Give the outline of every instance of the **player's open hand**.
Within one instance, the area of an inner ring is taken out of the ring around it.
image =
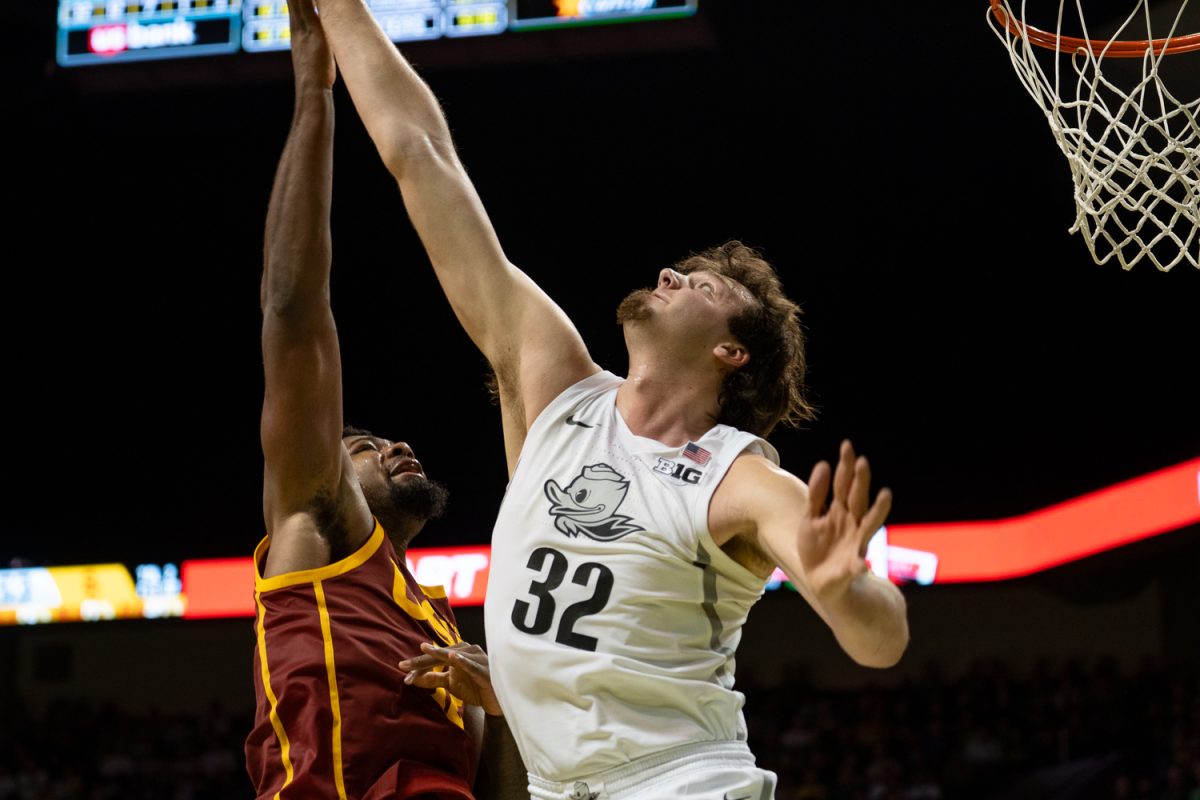
[[[407,672],[404,683],[427,688],[443,688],[466,703],[482,707],[486,713],[496,716],[503,714],[491,684],[489,664],[487,653],[477,645],[460,642],[448,647],[439,647],[427,642],[421,645],[422,655],[399,662],[399,667]]]
[[[304,88],[331,89],[336,79],[336,67],[332,52],[329,47],[314,4],[314,0],[288,0],[287,5],[289,15],[291,52],[297,92]]]
[[[883,524],[891,507],[891,492],[887,488],[880,490],[874,502],[869,505],[870,469],[866,457],[856,457],[851,443],[847,440],[842,443],[838,464],[832,478],[832,499],[827,505],[830,483],[830,467],[824,460],[815,466],[810,477],[808,504],[801,528],[798,550],[810,585],[823,602],[837,602],[856,578],[868,570],[865,557],[869,540]]]

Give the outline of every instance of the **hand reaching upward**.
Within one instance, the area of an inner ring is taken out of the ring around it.
[[[314,0],[291,0],[287,5],[289,17],[292,59],[297,93],[306,88],[331,89],[336,80],[336,65],[314,5]]]

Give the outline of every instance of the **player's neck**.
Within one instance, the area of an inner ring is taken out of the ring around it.
[[[411,542],[423,527],[423,523],[416,520],[410,516],[402,514],[384,512],[377,515],[381,524],[398,555],[403,558],[407,548]]]
[[[656,440],[673,447],[698,439],[716,424],[719,413],[719,397],[722,375],[715,370],[690,370],[655,363],[650,360],[632,360],[628,379],[619,389],[616,400],[617,409],[630,431],[636,435]]]

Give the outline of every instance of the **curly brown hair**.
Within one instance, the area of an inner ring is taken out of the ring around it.
[[[729,320],[729,330],[750,353],[749,362],[726,376],[721,390],[719,422],[765,437],[780,423],[794,427],[815,418],[815,407],[808,401],[805,383],[806,361],[799,306],[785,296],[777,273],[758,251],[735,240],[689,256],[676,264],[674,270],[685,274],[700,270],[709,270],[739,283],[747,289],[756,302]]]

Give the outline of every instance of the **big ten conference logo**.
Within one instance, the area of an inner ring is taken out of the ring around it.
[[[444,586],[451,601],[456,605],[482,605],[488,582],[489,553],[487,548],[464,548],[460,549],[423,549],[407,553],[406,563],[410,572],[418,583],[427,586]]]
[[[677,481],[687,484],[698,484],[704,473],[696,467],[659,457],[657,464],[653,467],[654,471],[661,473]]]

